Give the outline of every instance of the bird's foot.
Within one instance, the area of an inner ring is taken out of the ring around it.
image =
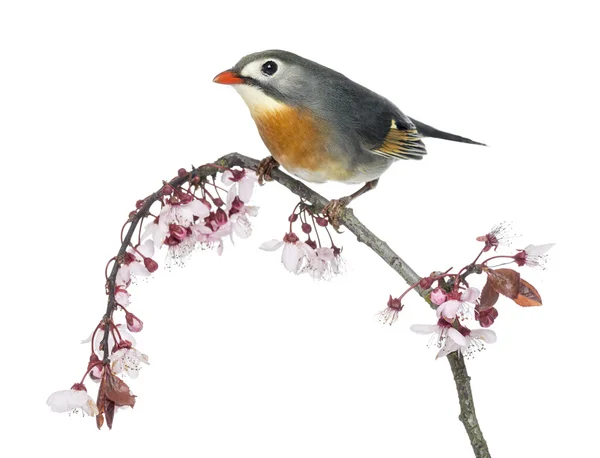
[[[341,224],[340,219],[344,210],[347,206],[352,200],[352,196],[348,196],[338,199],[333,199],[323,208],[322,212],[328,219],[333,228],[339,233],[339,229]]]
[[[265,181],[273,181],[271,174],[274,169],[279,167],[279,163],[271,156],[269,156],[260,161],[256,171],[259,185],[263,186]]]

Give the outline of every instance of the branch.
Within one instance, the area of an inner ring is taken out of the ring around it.
[[[461,411],[459,418],[465,427],[476,457],[481,458],[490,457],[486,442],[477,421],[469,378],[463,358],[456,352],[447,355],[453,374],[457,389]],[[374,234],[355,217],[351,208],[345,208],[338,219],[348,230],[356,236],[358,241],[364,243],[376,253],[410,285],[418,283],[421,278],[410,266],[383,241]],[[109,329],[113,312],[117,307],[115,300],[115,288],[118,269],[140,220],[147,216],[152,205],[162,196],[160,189],[146,198],[141,208],[129,220],[130,225],[123,239],[122,244],[107,280],[108,305],[103,320],[104,325]],[[214,165],[208,165],[193,169],[189,176],[175,178],[168,183],[175,188],[196,177],[203,178],[216,174],[221,168],[241,167],[257,171],[259,161],[236,153],[231,153],[217,160]],[[291,192],[308,201],[313,205],[316,212],[320,212],[330,202],[304,184],[276,168],[271,174],[273,180],[288,188]],[[109,362],[108,345],[109,332],[105,331],[102,346],[104,353],[104,364]],[[418,287],[413,288],[429,303],[428,290]]]

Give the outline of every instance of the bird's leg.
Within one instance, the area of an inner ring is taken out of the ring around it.
[[[373,189],[377,186],[379,179],[376,179],[365,183],[365,185],[351,195],[337,199],[332,199],[323,209],[323,214],[327,216],[334,229],[338,230],[340,225],[339,218],[344,208],[352,201],[363,194]]]
[[[265,181],[272,181],[271,173],[274,169],[279,167],[279,164],[272,156],[268,156],[259,162],[256,173],[257,173],[258,181],[259,185],[263,185]]]

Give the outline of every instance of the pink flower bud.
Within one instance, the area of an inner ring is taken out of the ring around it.
[[[288,221],[293,223],[293,222],[297,221],[298,217],[298,214],[294,214],[296,213],[292,214],[288,217]]]
[[[185,168],[180,168],[178,171],[178,176],[183,178],[184,177],[188,175],[188,173]]]
[[[302,223],[302,231],[307,234],[309,234],[312,230],[312,226],[310,224],[306,223]]]
[[[134,218],[136,216],[137,212],[137,210],[133,210],[129,213],[128,218],[130,219]]]
[[[434,289],[431,293],[430,297],[432,302],[436,305],[440,305],[448,300],[448,297],[445,291],[444,292],[440,287]]]
[[[194,185],[198,185],[200,182],[200,177],[198,176],[194,176],[191,181],[192,184]]]
[[[433,283],[433,279],[432,281],[431,277],[423,277],[419,282],[419,286],[424,289],[427,289],[431,287]]]
[[[299,239],[295,233],[291,232],[286,234],[285,235],[283,239],[285,243],[295,244],[296,243],[300,240]]]
[[[150,258],[144,258],[144,265],[149,272],[151,273],[155,272],[158,268],[159,267],[157,262]]]
[[[145,201],[144,199],[141,199],[136,202],[136,209],[140,209],[144,205]]]
[[[219,197],[213,199],[213,202],[216,207],[222,207],[224,205],[224,201]]]
[[[318,218],[317,216],[316,221],[319,226],[325,227],[328,225],[328,221],[327,218],[319,217]]]
[[[491,326],[495,320],[498,316],[498,312],[495,307],[491,307],[487,309],[482,311],[476,311],[476,317],[482,327],[486,328]]]
[[[215,222],[216,222],[218,226],[222,226],[226,224],[228,219],[227,215],[223,209],[219,207],[215,213]]]
[[[143,328],[143,322],[137,317],[133,314],[129,312],[126,311],[126,319],[127,327],[130,332],[140,332]]]
[[[174,190],[172,186],[168,184],[165,184],[162,189],[162,194],[165,195],[170,195],[172,194]]]
[[[188,204],[193,200],[193,196],[189,194],[185,193],[180,196],[180,201],[182,205]]]
[[[86,387],[81,383],[75,383],[71,388],[71,390],[82,391],[87,391]]]
[[[104,369],[102,365],[97,365],[93,367],[94,368],[90,371],[89,375],[92,380],[98,382],[102,379],[103,371]]]

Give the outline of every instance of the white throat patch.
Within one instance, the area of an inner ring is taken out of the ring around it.
[[[238,84],[233,86],[240,95],[252,113],[258,113],[272,111],[277,111],[286,108],[284,104],[267,95],[259,89],[255,87],[243,84]]]

